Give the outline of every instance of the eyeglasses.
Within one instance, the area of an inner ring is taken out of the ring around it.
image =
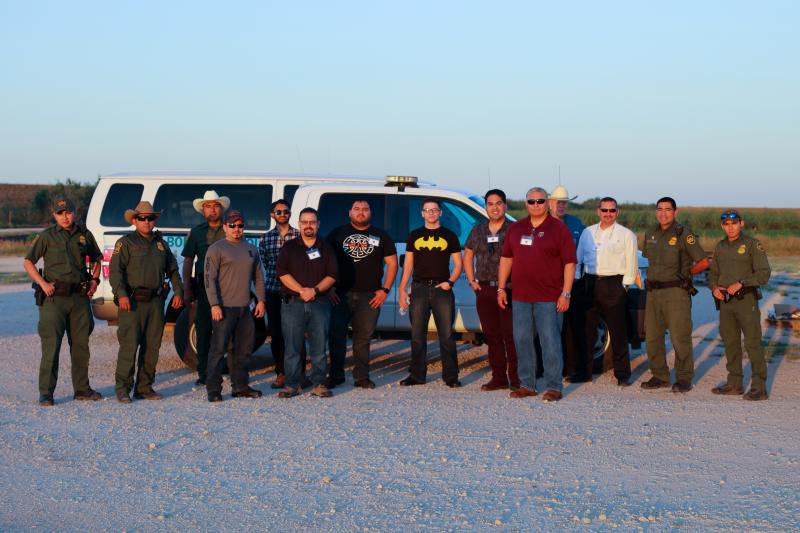
[[[526,201],[528,205],[540,205],[544,204],[547,200],[543,198],[539,198],[541,199],[527,199]]]
[[[725,213],[721,214],[721,221],[724,221],[729,219],[731,220],[735,219],[739,219],[740,217],[738,213]]]
[[[290,210],[286,209],[284,210],[275,210],[272,212],[276,215],[288,215],[292,212]]]
[[[427,209],[422,209],[423,212],[428,214],[439,213],[441,210],[438,208],[425,208]]]
[[[244,223],[228,223],[227,226],[232,229],[236,228],[237,229],[241,229],[245,227]]]
[[[136,220],[140,222],[151,222],[156,221],[158,217],[153,215],[149,215],[147,216],[136,216],[135,219]]]
[[[615,213],[617,212],[617,208],[600,208],[600,211],[603,213]]]

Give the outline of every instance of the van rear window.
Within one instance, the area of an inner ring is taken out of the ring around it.
[[[272,186],[259,184],[233,185],[195,184],[165,184],[158,188],[154,202],[154,210],[163,211],[157,226],[164,228],[190,228],[204,221],[202,215],[195,211],[192,203],[195,198],[202,198],[206,190],[214,190],[221,196],[228,196],[231,202],[230,209],[240,210],[245,218],[248,229],[267,230],[269,219],[268,214],[270,205],[272,201]]]
[[[120,226],[124,227],[128,226],[123,217],[124,213],[127,209],[132,209],[140,202],[144,186],[140,184],[116,183],[109,188],[101,213],[100,220],[101,225],[106,226]]]

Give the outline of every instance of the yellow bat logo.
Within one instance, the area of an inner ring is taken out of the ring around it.
[[[422,250],[424,247],[432,251],[433,249],[437,248],[443,251],[447,249],[447,241],[443,238],[439,237],[439,238],[428,237],[424,238],[420,237],[414,242],[414,246],[416,250]]]

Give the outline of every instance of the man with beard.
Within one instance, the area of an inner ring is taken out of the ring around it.
[[[282,329],[286,342],[286,387],[277,394],[284,399],[300,395],[301,353],[303,344],[308,340],[308,352],[312,365],[311,379],[314,385],[312,395],[329,398],[332,394],[326,383],[328,368],[325,350],[330,322],[330,302],[326,294],[336,281],[337,273],[335,253],[328,243],[318,238],[319,222],[316,209],[308,207],[300,211],[299,222],[302,237],[286,242],[280,253],[277,264],[277,274],[283,286],[283,302],[281,310]]]
[[[214,243],[225,238],[222,221],[222,213],[231,205],[228,197],[220,197],[214,190],[205,191],[204,197],[193,200],[193,208],[204,217],[207,221],[191,229],[181,254],[184,258],[182,272],[184,299],[187,305],[195,304],[195,322],[198,378],[195,385],[206,385],[208,352],[210,347],[212,327],[211,312],[204,285],[204,270],[205,258],[208,248]],[[194,277],[191,276],[194,265]]]
[[[352,323],[353,339],[352,348],[354,361],[353,376],[355,387],[373,389],[376,384],[369,379],[370,342],[378,320],[381,308],[392,288],[398,269],[397,254],[393,239],[383,230],[371,225],[371,212],[369,202],[360,199],[354,201],[349,212],[350,223],[334,229],[326,239],[336,253],[339,277],[329,295],[332,305],[329,336],[330,370],[327,387],[331,389],[345,382],[344,369],[348,324]],[[386,274],[384,279],[384,262],[386,266]]]
[[[247,362],[254,346],[255,328],[253,317],[262,318],[265,312],[263,275],[257,249],[244,239],[245,219],[239,211],[231,210],[225,217],[225,239],[214,243],[208,250],[205,263],[205,283],[213,324],[212,346],[209,356],[207,388],[209,402],[221,402],[223,360],[229,341],[233,338],[233,352],[228,363],[233,397],[258,398],[262,396],[262,392],[248,386]],[[250,308],[251,288],[254,284],[257,303],[253,313]]]
[[[110,264],[110,283],[119,308],[119,322],[117,334],[120,343],[115,376],[116,397],[120,403],[131,403],[130,392],[133,388],[135,399],[158,400],[162,398],[153,388],[164,326],[164,301],[169,291],[168,285],[164,283],[165,277],[170,280],[174,293],[171,304],[172,309],[179,309],[183,304],[183,293],[176,260],[169,247],[154,228],[160,215],[154,211],[150,202],[142,201],[132,210],[127,210],[124,214],[125,221],[134,225],[135,231],[119,239],[115,246]],[[134,388],[134,374],[138,360],[138,369]]]
[[[485,194],[486,210],[489,220],[476,225],[471,231],[467,239],[464,252],[464,264],[466,275],[470,285],[476,294],[476,306],[485,340],[488,347],[488,356],[492,375],[490,381],[481,386],[481,390],[488,391],[518,388],[520,384],[517,369],[517,358],[513,335],[513,322],[511,308],[501,309],[497,302],[498,273],[500,257],[505,240],[507,230],[511,223],[506,217],[506,195],[502,190],[492,189]],[[510,296],[511,288],[510,284],[505,287]]]

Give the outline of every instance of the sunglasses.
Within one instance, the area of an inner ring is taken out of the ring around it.
[[[735,213],[723,213],[720,218],[721,218],[721,221],[738,219],[740,218],[739,214]]]
[[[540,205],[544,204],[547,200],[543,198],[539,199],[527,199],[526,201],[528,205]]]
[[[291,211],[287,209],[285,210],[275,210],[272,212],[276,215],[290,215]]]
[[[615,213],[617,212],[617,208],[600,208],[600,211],[603,213]]]
[[[245,227],[244,223],[228,223],[227,226],[232,229],[236,228],[237,229],[241,229]]]
[[[151,222],[156,221],[158,217],[154,215],[150,215],[146,216],[136,216],[135,219],[140,222]]]

